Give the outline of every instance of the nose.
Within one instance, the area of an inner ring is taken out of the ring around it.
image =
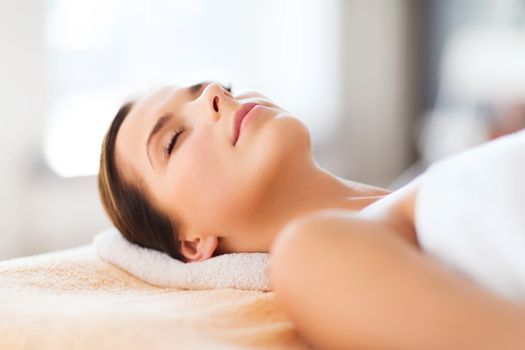
[[[225,96],[231,96],[220,84],[216,83],[210,83],[205,89],[202,95],[203,98],[215,120],[219,118],[224,105]]]

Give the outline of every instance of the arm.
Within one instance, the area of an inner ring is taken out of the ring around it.
[[[403,239],[395,227],[375,219],[363,218],[345,211],[326,211],[294,221],[281,232],[272,249],[271,274],[277,300],[294,322],[303,336],[319,348],[416,349],[525,349],[525,309],[523,305],[514,304],[489,293],[422,254]]]

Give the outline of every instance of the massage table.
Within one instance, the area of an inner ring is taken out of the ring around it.
[[[276,305],[273,292],[251,291],[235,289],[191,290],[154,287],[99,258],[93,244],[71,249],[2,261],[0,263],[0,349],[196,349],[309,349],[307,343],[300,338],[291,322]]]

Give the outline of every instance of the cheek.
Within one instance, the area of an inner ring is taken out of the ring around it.
[[[229,169],[230,159],[232,155],[226,144],[213,139],[209,134],[202,133],[191,135],[191,139],[186,140],[184,147],[180,147],[177,154],[171,161],[170,168],[166,177],[166,193],[172,205],[189,220],[204,220],[200,216],[224,215],[233,198],[229,194],[228,190],[235,181],[235,169]]]

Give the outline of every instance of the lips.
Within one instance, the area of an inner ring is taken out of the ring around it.
[[[233,145],[235,145],[239,137],[240,132],[240,128],[242,121],[249,111],[259,104],[260,103],[256,103],[252,102],[250,103],[246,103],[241,105],[241,106],[236,112],[234,116],[233,127]]]

